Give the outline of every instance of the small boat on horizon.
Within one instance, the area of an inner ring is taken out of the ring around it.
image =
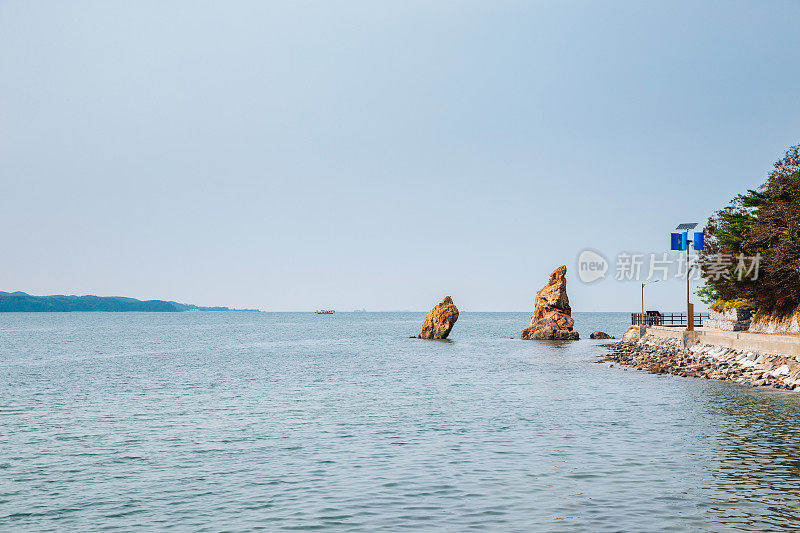
[[[324,310],[318,310],[317,309],[316,314],[333,314],[336,312],[333,310],[326,310],[322,309]]]

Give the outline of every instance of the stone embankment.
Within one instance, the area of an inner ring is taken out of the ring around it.
[[[717,329],[725,331],[748,331],[751,323],[750,319],[752,314],[752,310],[748,308],[734,308],[724,312],[713,311],[713,309],[709,310],[709,318],[704,322],[704,327],[713,329]]]
[[[660,374],[671,374],[679,376],[730,381],[749,386],[767,386],[800,391],[800,363],[796,358],[748,352],[698,343],[688,349],[681,348],[679,339],[647,335],[636,342],[628,342],[622,341],[605,345],[610,351],[609,355],[599,362],[608,361]]]

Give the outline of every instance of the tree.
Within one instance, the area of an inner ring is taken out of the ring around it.
[[[730,204],[710,217],[705,231],[708,245],[700,257],[706,282],[724,300],[743,298],[754,301],[759,307],[768,312],[787,313],[800,305],[800,144],[789,148],[781,160],[775,163],[766,183],[733,199]],[[757,277],[738,275],[736,257],[759,257]],[[721,256],[732,258],[726,276],[710,276],[712,262]]]

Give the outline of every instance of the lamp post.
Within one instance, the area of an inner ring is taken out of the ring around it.
[[[645,281],[641,282],[641,318],[640,325],[646,325],[645,315],[644,294],[644,289],[646,284],[651,283],[655,283],[661,280],[655,279],[657,280]]]

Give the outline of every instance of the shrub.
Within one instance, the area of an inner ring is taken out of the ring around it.
[[[720,299],[714,302],[710,307],[713,310],[719,312],[726,312],[735,308],[755,308],[754,302],[741,298],[736,298],[738,299],[726,300]]]

